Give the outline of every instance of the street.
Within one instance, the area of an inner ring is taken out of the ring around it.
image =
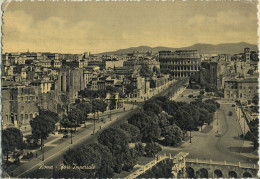
[[[97,135],[91,135],[93,132],[93,127],[88,127],[86,128],[81,128],[81,132],[78,132],[77,135],[73,134],[73,144],[71,144],[71,142],[70,138],[64,139],[63,138],[56,142],[58,144],[50,148],[44,153],[45,159],[44,161],[41,161],[42,157],[42,155],[38,155],[38,157],[31,160],[30,161],[23,164],[18,167],[13,171],[12,172],[13,176],[18,177],[50,177],[50,171],[52,174],[52,170],[48,169],[39,169],[45,167],[39,167],[44,165],[47,166],[56,166],[56,164],[61,162],[61,160],[63,157],[64,152],[77,146],[78,146],[83,143],[94,141],[96,140]],[[112,115],[112,120],[111,122],[108,118],[106,123],[101,122],[97,123],[96,124],[96,132],[100,132],[110,126],[117,125],[121,123],[125,122],[126,116],[128,116],[135,112],[137,109],[135,105],[134,110],[132,110],[132,105],[130,108],[125,111],[119,112]],[[100,129],[100,125],[101,127],[102,125],[101,130]],[[46,151],[46,148],[48,147],[44,147]]]

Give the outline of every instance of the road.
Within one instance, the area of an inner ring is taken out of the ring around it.
[[[56,144],[52,145],[51,143],[48,147],[44,147],[46,151],[44,155],[46,160],[42,161],[42,154],[38,155],[38,157],[33,159],[28,162],[22,164],[12,171],[12,176],[19,177],[27,178],[40,177],[51,177],[53,173],[53,170],[58,169],[58,167],[62,162],[63,158],[63,154],[68,150],[78,146],[84,143],[89,143],[97,141],[97,135],[91,135],[93,132],[93,125],[91,125],[86,128],[81,128],[77,135],[73,135],[73,144],[71,144],[70,138],[58,140]],[[110,121],[109,118],[105,124],[101,123],[96,123],[96,128],[100,132],[104,130],[105,128],[113,126],[118,125],[126,121],[127,118],[138,110],[138,105],[142,105],[143,102],[138,102],[133,104],[127,104],[129,109],[126,109],[126,111],[114,112],[112,118],[114,120]],[[160,96],[165,94],[174,87],[169,87],[165,86],[163,90],[154,96]],[[102,125],[101,130],[98,126]],[[133,105],[134,107],[133,111],[132,109]],[[106,112],[106,115],[110,113]]]
[[[66,151],[88,141],[88,142],[95,141],[97,136],[96,134],[92,135],[93,131],[93,127],[91,127],[92,125],[89,127],[79,129],[82,130],[76,134],[78,135],[74,135],[72,139],[73,143],[72,145],[71,142],[70,138],[64,139],[60,139],[60,142],[58,141],[57,145],[53,147],[44,147],[46,151],[44,155],[46,160],[42,161],[41,162],[42,156],[43,155],[38,155],[38,157],[31,160],[21,165],[14,170],[12,171],[12,175],[16,177],[21,177],[25,178],[30,177],[30,178],[35,177],[50,177],[49,172],[53,173],[52,172],[52,170],[48,169],[41,169],[41,167],[39,167],[44,165],[46,166],[55,165],[55,167],[57,163],[60,163],[63,155]],[[128,118],[126,117],[130,115],[135,112],[136,112],[137,108],[135,105],[135,109],[131,110],[131,109],[125,111],[117,112],[119,113],[114,113],[112,117],[112,122],[108,119],[106,123],[101,123],[103,122],[96,123],[96,131],[100,132],[104,130],[106,128],[110,126],[117,125],[124,122]],[[100,131],[100,126],[102,126],[102,127]]]
[[[211,125],[212,129],[205,133],[197,131],[192,133],[192,144],[187,141],[180,147],[175,148],[167,147],[163,147],[165,153],[172,152],[176,153],[180,151],[189,152],[189,158],[210,159],[217,161],[237,162],[257,164],[258,159],[254,157],[250,158],[240,154],[244,142],[245,141],[237,136],[242,135],[242,130],[238,119],[235,111],[235,107],[232,107],[232,103],[221,103],[220,107],[214,116],[214,120]],[[198,91],[191,92],[191,89],[187,89],[175,100],[190,102],[191,98],[186,97],[190,94],[197,95]],[[229,117],[228,113],[232,111],[233,115]],[[217,137],[217,131],[222,135],[219,137]]]

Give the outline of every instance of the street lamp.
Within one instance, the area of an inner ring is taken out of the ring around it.
[[[110,122],[112,120],[111,117],[111,106],[110,109]]]
[[[73,143],[72,140],[72,125],[71,127],[71,131],[70,129],[71,137],[71,145]]]
[[[42,147],[42,161],[44,161],[44,146],[43,144]],[[43,142],[42,143],[44,144],[44,140],[42,139]]]
[[[218,124],[218,110],[217,112],[217,126]]]
[[[191,127],[190,129],[190,144],[191,142]]]

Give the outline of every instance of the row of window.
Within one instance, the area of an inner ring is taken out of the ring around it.
[[[239,90],[245,89],[243,90],[248,89],[252,89],[250,90],[256,89],[256,90],[260,88],[257,86],[241,86],[237,87],[237,85],[229,85],[227,84],[226,83],[225,88],[236,89],[241,89]]]
[[[200,62],[196,60],[192,61],[194,60],[189,61],[191,60],[161,60],[160,63],[164,63],[177,64],[197,64]]]
[[[199,67],[195,66],[173,66],[161,65],[162,70],[164,68],[175,70],[199,70]]]
[[[20,119],[19,120],[21,121],[26,120],[30,120],[34,118],[37,114],[35,113],[36,114],[30,113],[32,114],[20,114]],[[14,123],[15,119],[17,122],[18,118],[17,120],[17,115],[10,115],[6,114],[5,117],[6,121],[9,121],[10,119],[10,122]]]

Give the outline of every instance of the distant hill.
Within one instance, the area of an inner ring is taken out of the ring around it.
[[[159,51],[164,51],[187,50],[197,50],[202,54],[225,54],[223,53],[230,54],[236,54],[241,53],[243,52],[245,47],[249,47],[252,51],[258,51],[258,46],[253,44],[250,44],[245,42],[241,42],[239,43],[225,43],[216,45],[206,44],[202,44],[198,43],[191,46],[179,48],[164,47],[160,46],[156,47],[143,46],[135,47],[131,47],[126,49],[122,49],[114,51],[108,52],[99,53],[98,55],[103,55],[108,54],[106,55],[118,54],[118,55],[122,54],[133,53],[134,51],[137,52],[137,51],[142,52],[153,51],[151,52],[155,53]]]

